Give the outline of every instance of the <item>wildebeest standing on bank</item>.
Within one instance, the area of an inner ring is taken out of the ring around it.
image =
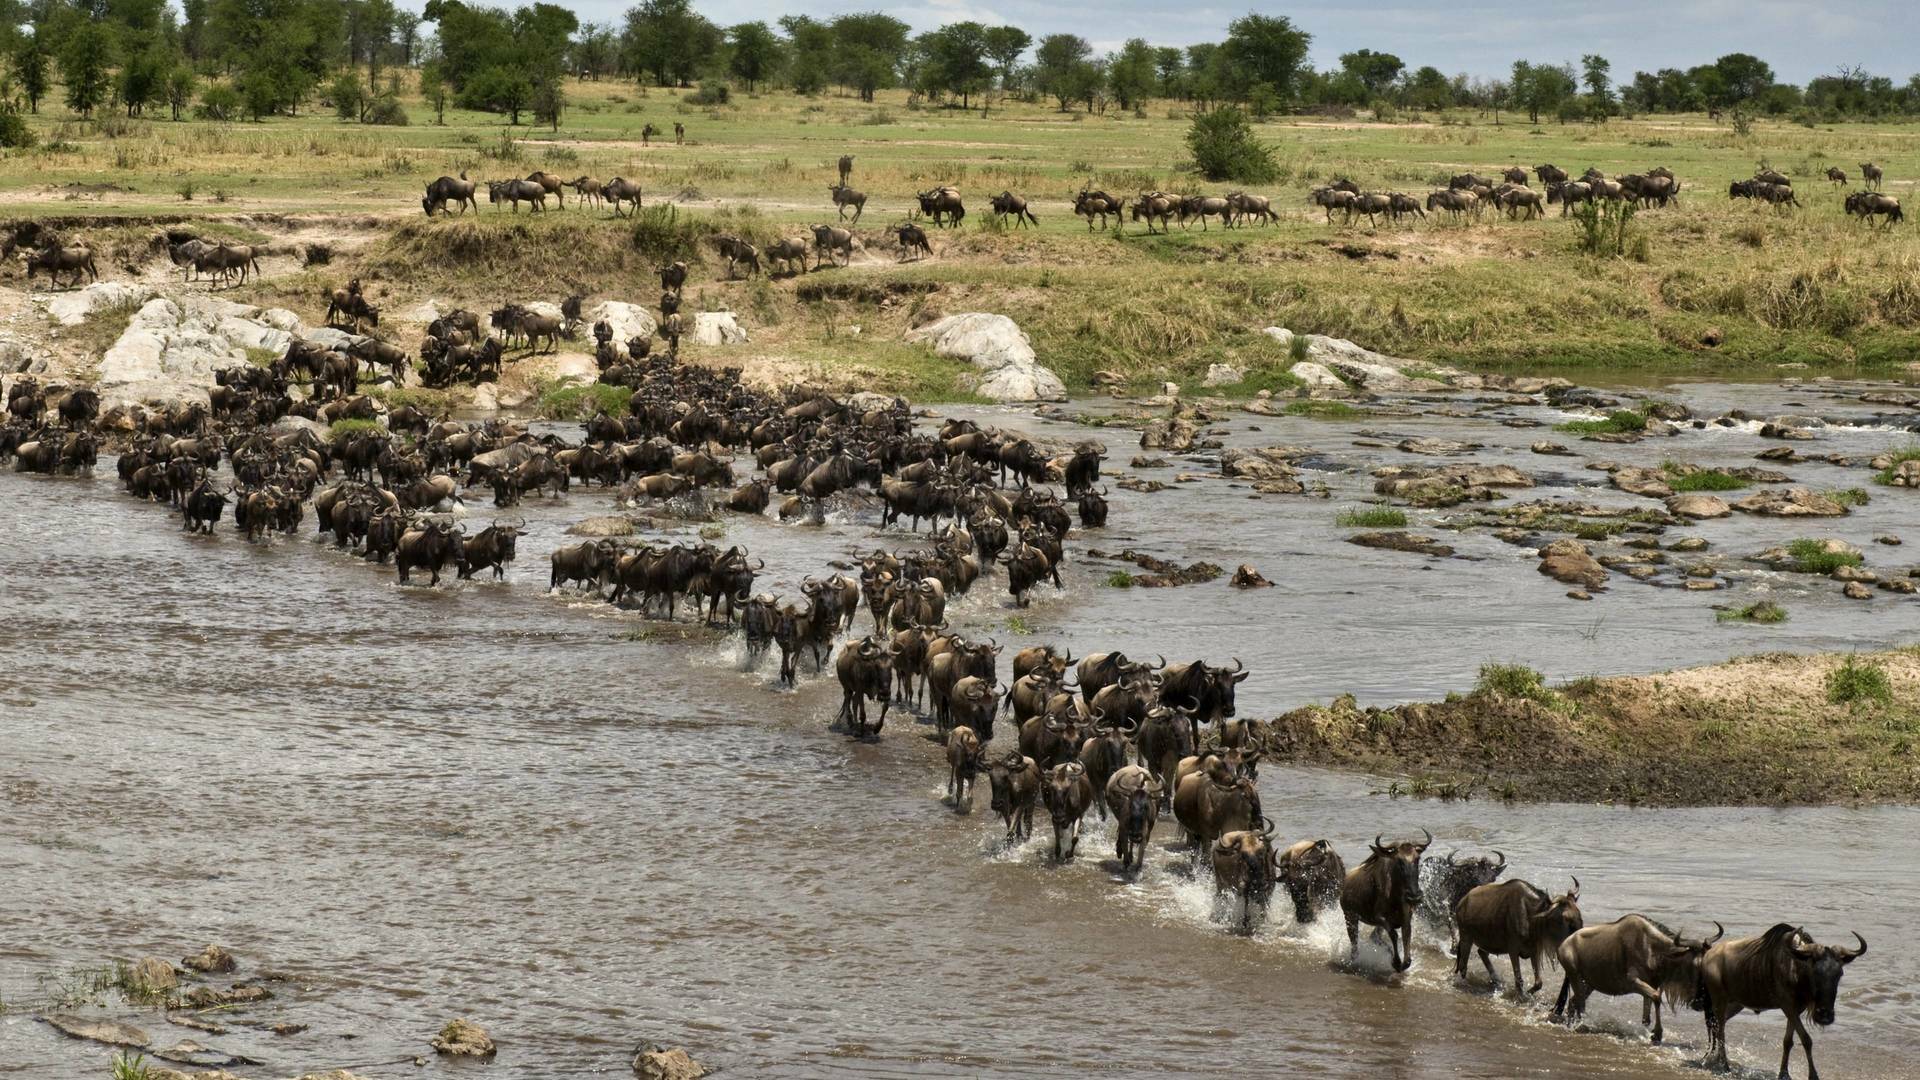
[[[1411,965],[1412,912],[1421,903],[1420,860],[1433,838],[1424,828],[1425,840],[1419,844],[1403,840],[1388,846],[1377,836],[1365,861],[1345,876],[1340,896],[1350,944],[1350,959],[1358,955],[1358,927],[1364,923],[1385,932],[1394,971],[1406,971]]]
[[[1512,963],[1515,998],[1537,993],[1541,987],[1541,958],[1556,957],[1560,944],[1584,925],[1578,905],[1579,883],[1575,877],[1571,891],[1555,898],[1527,882],[1515,880],[1475,887],[1454,906],[1458,940],[1455,949],[1455,977],[1465,980],[1470,956],[1476,949],[1491,981],[1497,987],[1499,983],[1491,961],[1494,954],[1508,955]],[[1534,982],[1529,988],[1522,978],[1522,958],[1530,959]]]
[[[839,184],[844,187],[851,174],[855,158],[851,155],[842,155],[838,160],[837,164]]]
[[[1586,1000],[1594,990],[1609,996],[1639,995],[1643,1000],[1643,1024],[1651,1024],[1654,1044],[1663,1042],[1662,1006],[1677,1008],[1682,1004],[1700,1004],[1699,962],[1707,949],[1725,934],[1717,922],[1713,937],[1689,942],[1676,933],[1641,915],[1631,914],[1609,923],[1579,930],[1562,943],[1556,953],[1564,973],[1552,1018],[1576,1020],[1584,1014]]]
[[[449,215],[448,203],[458,203],[463,214],[469,209],[478,210],[474,195],[476,183],[468,179],[464,171],[457,178],[442,176],[427,185],[422,203],[427,216],[431,217],[436,210]]]
[[[1860,166],[1864,185],[1874,189],[1880,188],[1883,180],[1883,169],[1873,162],[1862,162]]]
[[[1073,196],[1074,215],[1086,217],[1090,233],[1094,228],[1094,219],[1098,216],[1100,228],[1106,230],[1108,215],[1113,216],[1116,227],[1120,224],[1123,207],[1122,201],[1102,191],[1084,189]]]
[[[999,194],[991,197],[990,206],[994,215],[1002,221],[1011,216],[1016,226],[1023,227],[1028,224],[1038,227],[1037,218],[1030,212],[1026,199],[1007,190]]]
[[[25,262],[25,276],[30,283],[36,273],[45,272],[55,288],[59,287],[61,273],[73,273],[73,285],[78,286],[82,273],[97,282],[99,278],[91,249],[83,245],[64,246],[55,244],[41,248],[27,255]]]
[[[888,227],[888,232],[894,234],[900,247],[900,261],[917,260],[922,257],[933,255],[929,239],[923,228],[911,223],[904,223]]]
[[[601,186],[601,195],[610,205],[614,214],[620,216],[622,203],[630,204],[628,216],[637,212],[641,205],[642,191],[640,183],[616,176]]]
[[[815,271],[823,265],[843,266],[851,263],[853,236],[850,230],[828,225],[810,226],[814,237]]]
[[[1799,928],[1780,922],[1761,935],[1719,943],[1707,951],[1701,962],[1701,977],[1707,994],[1708,1065],[1727,1069],[1726,1022],[1743,1009],[1760,1012],[1778,1008],[1786,1015],[1786,1031],[1783,1039],[1780,1076],[1786,1079],[1795,1034],[1800,1039],[1808,1066],[1808,1080],[1819,1080],[1812,1056],[1811,1037],[1801,1018],[1810,1011],[1815,1024],[1824,1027],[1834,1023],[1836,993],[1845,967],[1867,951],[1867,942],[1856,933],[1858,950],[1818,945]]]
[[[489,201],[496,206],[504,202],[509,204],[513,212],[517,213],[519,203],[523,201],[530,203],[534,211],[544,211],[547,192],[541,184],[527,180],[489,181]]]

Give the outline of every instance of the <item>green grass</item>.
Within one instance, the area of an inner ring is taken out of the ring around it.
[[[1920,460],[1920,445],[1911,444],[1893,450],[1889,455],[1891,459],[1890,465],[1876,474],[1874,478],[1874,482],[1881,485],[1891,485],[1896,469],[1901,463],[1911,460]]]
[[[1554,430],[1569,433],[1584,434],[1631,433],[1644,431],[1648,423],[1647,416],[1631,410],[1615,410],[1603,419],[1567,421],[1555,426]]]
[[[1288,403],[1282,411],[1285,415],[1307,417],[1318,419],[1348,419],[1365,415],[1365,411],[1357,408],[1343,401],[1305,399]]]
[[[1026,617],[1019,615],[1013,615],[1007,619],[1006,626],[1009,633],[1022,636],[1030,635],[1035,632],[1031,623]]]
[[[1475,693],[1547,702],[1552,694],[1545,685],[1543,677],[1539,672],[1524,665],[1488,662],[1480,667]]]
[[[1748,481],[1720,470],[1704,469],[1691,470],[1675,461],[1662,462],[1662,470],[1666,473],[1668,486],[1676,492],[1712,492],[1738,490],[1748,487]]]
[[[1827,698],[1830,703],[1853,705],[1864,703],[1886,705],[1892,703],[1892,686],[1885,667],[1876,661],[1860,659],[1857,655],[1849,654],[1842,663],[1827,675],[1825,685]]]
[[[1105,586],[1113,588],[1131,588],[1134,584],[1134,577],[1130,572],[1122,570],[1114,570],[1108,574],[1104,581]]]
[[[329,437],[336,441],[363,435],[386,435],[386,429],[378,420],[344,419],[333,422],[329,428]]]
[[[147,1080],[150,1075],[150,1068],[144,1061],[143,1055],[124,1051],[116,1051],[111,1060],[112,1080]]]
[[[630,389],[597,382],[593,383],[545,384],[541,386],[535,400],[535,409],[540,416],[550,419],[585,419],[603,411],[611,415],[619,416],[627,414],[632,393]]]
[[[1408,522],[1406,514],[1401,509],[1385,506],[1362,507],[1341,512],[1336,519],[1336,524],[1341,527],[1378,529],[1389,528],[1404,528]]]
[[[1829,574],[1842,567],[1856,567],[1862,565],[1864,558],[1860,553],[1849,551],[1830,551],[1825,549],[1821,541],[1809,538],[1795,539],[1787,545],[1788,554],[1794,559],[1795,569],[1806,573]]]
[[[1789,616],[1785,608],[1771,601],[1755,601],[1743,607],[1717,612],[1716,619],[1721,622],[1740,622],[1769,625],[1785,622]]]
[[[1843,506],[1854,507],[1867,505],[1871,501],[1871,497],[1865,489],[1857,487],[1831,490],[1825,493],[1827,497]]]

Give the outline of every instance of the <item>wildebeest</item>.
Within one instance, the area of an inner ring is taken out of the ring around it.
[[[1167,232],[1174,214],[1182,204],[1179,197],[1162,192],[1152,191],[1141,193],[1128,208],[1130,219],[1136,221],[1145,220],[1150,234],[1154,231],[1153,225],[1156,220],[1160,223],[1162,233]]]
[[[1527,882],[1516,880],[1478,886],[1461,898],[1454,910],[1457,933],[1455,952],[1455,977],[1465,980],[1470,955],[1477,951],[1493,985],[1499,985],[1492,963],[1492,955],[1508,955],[1512,964],[1515,998],[1537,993],[1541,987],[1541,959],[1555,957],[1560,944],[1584,925],[1578,904],[1579,884],[1575,877],[1570,891],[1556,898]],[[1533,983],[1529,988],[1522,978],[1521,966],[1523,957],[1532,963]]]
[[[436,210],[450,214],[448,203],[458,204],[463,214],[470,208],[477,211],[477,204],[474,197],[476,183],[467,179],[464,170],[458,178],[442,176],[426,186],[423,208],[429,218]]]
[[[1006,757],[993,761],[989,768],[991,809],[1001,817],[1006,829],[1006,839],[1010,842],[1030,835],[1034,808],[1042,783],[1042,776],[1038,763],[1013,750]]]
[[[642,189],[640,183],[617,176],[605,182],[601,189],[601,195],[610,205],[616,216],[620,215],[622,204],[630,204],[629,216],[641,207]]]
[[[849,265],[851,261],[853,240],[853,233],[848,229],[825,225],[810,226],[814,239],[813,245],[816,259],[815,270],[819,269],[824,263],[838,266]]]
[[[36,273],[45,272],[56,289],[60,286],[60,274],[69,273],[73,275],[73,285],[78,285],[82,274],[88,275],[93,282],[99,279],[91,249],[83,245],[65,246],[54,244],[43,247],[28,254],[25,261],[26,277],[30,283]]]
[[[843,155],[838,159],[837,166],[839,184],[844,186],[851,174],[854,162],[854,155]]]
[[[560,177],[542,170],[537,170],[527,176],[526,180],[539,185],[545,192],[554,196],[562,210],[564,207],[564,198],[563,191],[567,184]]]
[[[515,560],[516,542],[521,532],[517,526],[492,524],[472,538],[456,538],[459,548],[455,554],[458,578],[471,579],[477,570],[491,567],[495,581],[504,579],[504,566]]]
[[[1303,925],[1313,922],[1320,913],[1337,905],[1346,873],[1344,862],[1326,839],[1298,841],[1280,854],[1278,865],[1279,880],[1286,889],[1294,905],[1296,921]]]
[[[1205,724],[1236,716],[1235,692],[1238,684],[1251,676],[1239,659],[1234,658],[1235,668],[1210,667],[1202,660],[1165,666],[1160,674],[1159,699],[1162,704],[1178,707],[1192,713],[1197,723]]]
[[[1030,224],[1037,227],[1037,218],[1030,212],[1026,199],[1007,190],[990,198],[990,206],[994,215],[1002,221],[1011,216],[1016,226],[1021,227]]]
[[[1877,192],[1859,191],[1848,195],[1843,205],[1847,213],[1860,217],[1863,222],[1870,224],[1875,215],[1885,216],[1884,227],[1890,228],[1894,224],[1904,220],[1903,212],[1898,199]]]
[[[1390,845],[1377,836],[1365,861],[1346,875],[1341,888],[1341,904],[1350,944],[1350,959],[1357,956],[1359,926],[1363,923],[1385,932],[1394,971],[1406,971],[1411,965],[1412,914],[1421,902],[1420,860],[1433,838],[1423,828],[1424,842],[1398,841]]]
[[[843,644],[836,660],[836,672],[844,696],[835,722],[846,720],[854,737],[863,738],[880,735],[890,703],[890,655],[886,643],[871,636]],[[869,730],[867,722],[867,699],[877,700],[880,704],[880,716]]]
[[[601,201],[604,185],[598,180],[584,175],[566,183],[575,190],[578,202],[583,205]]]
[[[1809,1080],[1819,1078],[1812,1056],[1811,1037],[1801,1018],[1810,1011],[1816,1025],[1824,1027],[1834,1023],[1836,994],[1845,967],[1867,951],[1867,942],[1855,932],[1859,949],[1818,945],[1800,928],[1780,922],[1759,936],[1720,942],[1707,950],[1699,965],[1705,988],[1709,1042],[1708,1065],[1727,1069],[1726,1021],[1744,1009],[1758,1013],[1774,1009],[1781,1009],[1787,1020],[1779,1075],[1786,1080],[1794,1036],[1800,1040],[1807,1063]]]
[[[1107,226],[1107,219],[1111,214],[1117,227],[1120,221],[1123,206],[1120,200],[1103,192],[1084,189],[1073,196],[1074,214],[1086,218],[1089,231],[1093,231],[1095,217],[1099,219],[1100,228],[1104,230]]]
[[[1848,182],[1848,177],[1845,171],[1836,166],[1829,166],[1824,173],[1829,181],[1838,186],[1846,186]]]
[[[900,249],[900,261],[917,260],[924,256],[933,255],[928,236],[924,230],[918,225],[909,222],[890,226],[887,231],[895,236]]]
[[[844,220],[849,206],[853,209],[853,222],[857,224],[864,210],[866,195],[845,185],[843,179],[842,183],[828,187],[831,199],[837,209],[837,220]]]
[[[1552,1018],[1574,1021],[1583,1015],[1588,996],[1595,991],[1611,996],[1638,995],[1643,999],[1643,1024],[1651,1023],[1653,1044],[1663,1042],[1662,1007],[1675,1008],[1695,1002],[1699,989],[1699,964],[1707,949],[1725,934],[1718,923],[1713,937],[1692,941],[1642,915],[1630,914],[1610,923],[1579,929],[1558,946],[1557,956],[1564,973]]]
[[[505,202],[511,206],[512,211],[516,213],[521,202],[528,202],[535,211],[544,211],[547,191],[541,184],[533,181],[517,180],[493,181],[488,182],[490,203],[497,205]]]
[[[1062,862],[1072,858],[1077,848],[1081,819],[1092,804],[1094,793],[1084,767],[1076,760],[1055,765],[1041,788],[1041,794],[1052,822],[1054,836],[1053,855],[1056,862]]]
[[[1216,891],[1238,895],[1241,905],[1241,931],[1251,934],[1256,911],[1263,914],[1267,911],[1277,880],[1278,870],[1272,839],[1274,828],[1272,821],[1258,819],[1254,827],[1225,833],[1213,844],[1209,853]]]
[[[1177,779],[1173,789],[1173,810],[1191,845],[1202,848],[1227,832],[1258,828],[1261,818],[1261,803],[1257,785],[1250,779],[1197,769]]]
[[[1390,215],[1396,222],[1409,214],[1425,220],[1426,214],[1419,201],[1414,195],[1398,192],[1388,194]]]
[[[1229,224],[1244,225],[1248,218],[1256,218],[1264,224],[1278,223],[1278,214],[1271,208],[1271,200],[1267,197],[1236,191],[1229,193],[1226,197],[1231,210]]]
[[[407,530],[400,538],[395,555],[399,584],[410,584],[412,569],[427,568],[431,574],[430,585],[438,585],[440,572],[453,548],[460,540],[451,524],[442,521],[426,520]]]
[[[1505,183],[1526,186],[1528,174],[1524,168],[1514,165],[1504,169],[1502,175]]]
[[[1156,823],[1162,785],[1140,765],[1127,765],[1114,772],[1104,785],[1103,812],[1110,812],[1114,820],[1116,855],[1122,869],[1138,871],[1141,867]]]
[[[1881,188],[1883,177],[1883,169],[1873,162],[1862,162],[1860,166],[1864,186],[1876,189]]]
[[[1181,199],[1177,211],[1178,220],[1186,229],[1188,219],[1196,217],[1200,220],[1204,231],[1207,229],[1207,218],[1211,216],[1221,216],[1224,227],[1232,227],[1234,208],[1227,198],[1216,196],[1189,196]]]
[[[763,252],[768,264],[779,263],[781,267],[780,272],[790,274],[805,272],[808,243],[804,238],[782,238],[771,242]],[[768,272],[773,272],[770,264]]]
[[[1496,850],[1492,853],[1499,857],[1497,862],[1484,856],[1464,858],[1451,851],[1445,856],[1423,862],[1423,868],[1428,880],[1421,912],[1437,925],[1448,928],[1452,941],[1453,911],[1459,900],[1475,888],[1495,882],[1507,867],[1507,860],[1503,853]]]
[[[729,281],[735,278],[737,265],[745,264],[749,277],[760,272],[760,251],[752,244],[738,237],[723,234],[714,236],[712,240],[719,255],[727,260],[727,273]]]
[[[1568,174],[1562,169],[1552,164],[1542,164],[1535,167],[1535,175],[1544,185],[1554,183],[1565,183],[1569,178]]]
[[[1592,189],[1590,184],[1584,181],[1562,181],[1548,185],[1547,202],[1551,204],[1556,202],[1562,204],[1562,217],[1567,216],[1573,204],[1579,202],[1592,202]]]
[[[957,188],[950,186],[941,186],[916,194],[919,212],[931,218],[936,227],[957,226],[966,216],[961,194]]]
[[[968,811],[972,809],[972,796],[978,773],[988,767],[985,749],[971,727],[959,726],[950,731],[946,747],[946,755],[950,770],[947,791],[947,801],[958,811],[964,798]]]

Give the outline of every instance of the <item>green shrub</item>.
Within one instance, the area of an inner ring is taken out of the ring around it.
[[[370,124],[388,126],[408,126],[409,118],[404,107],[395,96],[382,96],[366,110],[363,122]]]
[[[1259,141],[1246,114],[1236,107],[1224,105],[1195,115],[1186,137],[1196,170],[1207,179],[1215,182],[1265,183],[1273,181],[1279,171],[1271,147]]]
[[[1851,551],[1832,551],[1827,549],[1822,541],[1809,538],[1793,540],[1786,549],[1794,561],[1795,568],[1803,572],[1822,574],[1830,574],[1841,567],[1858,567],[1864,562],[1862,554]]]
[[[1555,426],[1556,431],[1581,434],[1627,433],[1644,431],[1648,423],[1647,416],[1631,410],[1616,410],[1603,419],[1569,421]]]
[[[625,415],[632,393],[625,388],[597,382],[585,384],[550,385],[542,386],[536,398],[536,409],[540,416],[551,419],[585,419],[601,411],[614,415]]]
[[[1106,578],[1104,582],[1106,586],[1114,588],[1131,588],[1134,583],[1133,576],[1126,570],[1114,570]]]
[[[330,438],[337,441],[346,438],[364,435],[376,435],[385,434],[385,429],[378,420],[344,419],[333,422],[329,428]]]
[[[1338,526],[1352,528],[1403,528],[1408,524],[1405,512],[1397,508],[1385,506],[1373,506],[1364,508],[1357,508],[1340,513],[1335,521]]]
[[[729,104],[730,99],[730,88],[725,81],[711,80],[702,83],[697,91],[685,99],[688,103],[699,106],[713,106]]]
[[[1673,462],[1663,462],[1662,469],[1667,475],[1667,483],[1675,492],[1697,492],[1738,490],[1748,486],[1748,482],[1724,471],[1709,469],[1690,470]]]
[[[1573,210],[1571,216],[1575,219],[1579,250],[1587,254],[1605,257],[1622,257],[1627,254],[1630,224],[1636,212],[1636,205],[1631,200],[1596,200],[1582,203]],[[1643,255],[1643,250],[1636,248],[1636,257]]]
[[[1544,702],[1550,697],[1543,678],[1539,672],[1524,665],[1495,663],[1489,662],[1481,666],[1475,692]]]
[[[1827,497],[1844,506],[1853,507],[1867,505],[1871,500],[1870,495],[1862,488],[1856,488],[1838,489],[1826,492]]]
[[[28,126],[25,118],[16,110],[10,108],[0,112],[0,148],[17,149],[27,149],[35,146],[36,136]]]
[[[1752,603],[1740,608],[1721,611],[1716,616],[1717,620],[1723,622],[1744,622],[1771,625],[1786,621],[1788,616],[1785,608],[1771,601],[1762,601]]]
[[[232,86],[222,83],[211,83],[201,92],[200,101],[194,111],[198,118],[219,121],[230,121],[238,119],[242,114],[244,103],[240,93]]]
[[[681,216],[670,202],[643,207],[635,213],[632,228],[633,246],[651,258],[665,262],[690,259],[697,256],[702,229],[699,220],[691,215]]]
[[[1871,660],[1864,661],[1850,653],[1839,666],[1826,676],[1825,685],[1828,701],[1835,704],[1856,704],[1864,702],[1878,704],[1890,704],[1892,700],[1891,682],[1883,665]]]
[[[1323,419],[1345,419],[1363,415],[1363,411],[1352,406],[1343,401],[1303,399],[1289,403],[1281,410],[1285,415],[1309,417]]]

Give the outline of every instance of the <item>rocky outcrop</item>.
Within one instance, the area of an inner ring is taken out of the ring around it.
[[[632,1067],[639,1080],[700,1080],[711,1072],[693,1059],[685,1050],[680,1048],[663,1049],[651,1043],[643,1046],[632,1062]]]
[[[1846,506],[1827,496],[1802,488],[1764,490],[1732,504],[1733,509],[1746,513],[1770,516],[1795,517],[1822,516],[1844,516],[1851,512]]]
[[[693,322],[692,337],[696,343],[709,346],[727,346],[748,343],[749,336],[745,328],[740,325],[734,313],[729,311],[696,312]]]
[[[102,315],[115,309],[124,309],[142,305],[158,294],[157,290],[146,284],[105,281],[88,285],[84,288],[35,296],[34,300],[52,320],[62,326],[76,326],[97,315]]]
[[[1539,572],[1567,584],[1576,585],[1588,591],[1604,589],[1609,573],[1592,555],[1585,545],[1573,539],[1563,539],[1552,542],[1538,550],[1541,560],[1537,568]]]
[[[1011,319],[1003,315],[976,312],[950,315],[908,332],[907,341],[928,344],[937,354],[966,361],[981,372],[973,391],[1000,403],[1066,399],[1065,387],[1056,373],[1038,363],[1029,338]]]
[[[1231,587],[1244,589],[1272,587],[1272,583],[1262,575],[1250,564],[1241,564],[1236,570],[1230,582]]]
[[[445,1056],[491,1058],[497,1053],[496,1045],[485,1030],[473,1022],[463,1019],[456,1019],[447,1023],[430,1042],[437,1053]]]
[[[1212,363],[1209,367],[1201,385],[1209,388],[1239,384],[1245,377],[1245,369],[1224,363]]]
[[[1575,456],[1575,452],[1562,444],[1544,440],[1535,442],[1531,446],[1531,450],[1534,454],[1557,456]]]
[[[1652,498],[1664,499],[1674,494],[1663,473],[1655,469],[1628,466],[1611,470],[1610,481],[1614,487],[1629,494]]]
[[[1732,510],[1725,501],[1713,495],[1697,493],[1684,493],[1671,496],[1665,502],[1667,511],[1677,517],[1701,520],[1728,517]]]
[[[1362,532],[1348,537],[1348,543],[1377,549],[1416,553],[1442,557],[1454,555],[1454,549],[1428,536],[1402,531]]]
[[[1453,455],[1469,453],[1483,448],[1483,444],[1433,438],[1408,438],[1397,444],[1397,449],[1409,453],[1433,456]]]
[[[131,989],[145,995],[163,994],[180,986],[178,974],[171,964],[159,957],[145,957],[135,962],[128,972],[127,981]]]
[[[44,1017],[45,1022],[57,1030],[71,1037],[116,1046],[144,1048],[150,1045],[151,1039],[143,1029],[122,1022],[73,1014],[52,1014]]]
[[[231,973],[237,969],[237,961],[233,955],[217,944],[208,944],[200,953],[182,960],[182,966],[204,973]]]
[[[1415,366],[1413,361],[1387,356],[1362,347],[1348,340],[1307,333],[1304,359],[1295,366],[1295,374],[1300,375],[1298,368],[1310,363],[1336,375],[1340,384],[1375,392],[1401,392],[1442,387],[1446,384],[1430,379],[1409,377],[1404,369]],[[1262,332],[1291,352],[1296,336],[1289,328],[1266,327]]]
[[[1193,422],[1182,417],[1174,417],[1169,419],[1157,419],[1150,421],[1143,427],[1139,442],[1140,448],[1184,452],[1193,448],[1198,429]]]
[[[1298,473],[1291,460],[1308,452],[1302,448],[1278,446],[1259,448],[1228,448],[1221,453],[1222,472],[1231,477],[1260,480],[1293,479]]]

